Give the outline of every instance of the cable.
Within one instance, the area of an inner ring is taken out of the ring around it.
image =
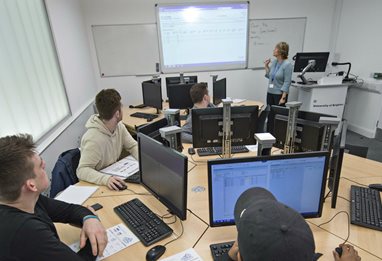
[[[178,236],[174,239],[164,244],[164,246],[165,246],[175,241],[181,237],[183,235],[184,231],[183,223],[181,219],[179,219],[181,226],[181,230],[182,228],[180,235]],[[178,218],[176,217],[178,216],[175,216],[175,220],[174,224]]]
[[[349,181],[364,187],[368,187],[368,185],[363,184],[350,179],[345,177],[341,177],[341,178]]]
[[[188,169],[188,173],[192,171],[197,165],[195,163],[194,165],[189,171]]]
[[[136,195],[153,195],[149,193],[144,193],[136,192],[131,189],[127,188],[126,190],[130,191],[131,192]]]
[[[340,211],[337,213],[331,218],[327,221],[318,225],[317,226],[321,228],[321,226],[329,223],[338,215],[341,213],[345,213],[347,216],[348,220],[347,225],[348,223],[348,233],[346,238],[343,244],[345,244],[348,240],[350,236],[350,217],[348,213],[349,212],[344,211]]]
[[[202,164],[208,164],[204,161],[198,161],[194,160],[193,155],[190,155],[193,163],[197,165]]]
[[[200,240],[204,235],[207,231],[209,227],[210,227],[208,223],[206,222],[196,214],[192,211],[189,209],[187,209],[187,210],[201,221],[205,224],[207,225],[207,226],[201,235],[197,240],[193,246],[192,248],[193,248],[197,245]]]

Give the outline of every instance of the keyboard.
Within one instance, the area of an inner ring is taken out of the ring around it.
[[[351,203],[350,207],[351,217],[351,223],[357,225],[362,226],[373,229],[382,231],[382,208],[381,203],[380,192],[376,190],[368,188],[351,185]]]
[[[208,147],[204,148],[201,148],[197,149],[197,152],[199,156],[204,156],[217,155],[221,155],[222,153],[222,147]],[[231,153],[244,153],[249,152],[248,148],[247,148],[244,146],[231,146]]]
[[[154,114],[140,112],[137,112],[130,114],[130,116],[139,118],[148,119],[153,119],[158,117],[158,115]]]
[[[226,261],[231,260],[228,255],[228,252],[234,243],[236,241],[231,241],[229,242],[224,242],[216,244],[211,244],[210,247],[211,253],[214,261]]]
[[[114,210],[118,216],[122,219],[129,228],[141,241],[145,246],[151,245],[169,236],[173,233],[173,230],[158,217],[145,205],[139,199],[135,198],[114,208]]]
[[[135,183],[140,184],[140,173],[139,171],[137,172],[132,175],[131,175],[124,179],[125,182],[131,183]]]

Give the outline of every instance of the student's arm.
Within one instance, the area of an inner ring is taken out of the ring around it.
[[[85,247],[86,240],[89,239],[93,255],[102,254],[105,247],[107,243],[107,239],[106,232],[100,221],[93,212],[86,208],[80,205],[72,204],[49,198],[44,196],[40,196],[36,208],[40,210],[42,213],[46,213],[53,222],[68,223],[81,227],[82,227],[80,242],[81,248]]]
[[[101,152],[102,148],[100,148],[98,144],[93,140],[84,140],[81,145],[81,155],[78,168],[77,169],[77,175],[79,179],[92,183],[102,185],[107,185],[108,181],[111,176],[102,173],[96,170],[96,166],[100,163],[102,156]]]
[[[69,247],[60,241],[55,234],[47,225],[43,225],[41,221],[27,220],[13,236],[13,243],[10,251],[17,260],[35,260],[46,261],[50,260],[59,261],[63,261],[72,260],[70,261],[96,260],[96,256],[93,257],[89,243],[87,248],[85,248],[78,253],[73,252]]]

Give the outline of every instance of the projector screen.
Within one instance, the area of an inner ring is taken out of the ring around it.
[[[156,8],[157,10],[157,21],[160,46],[161,64],[161,68],[163,73],[203,71],[237,69],[247,68],[248,21],[248,2],[238,2],[236,3],[224,3],[165,5],[158,4]]]

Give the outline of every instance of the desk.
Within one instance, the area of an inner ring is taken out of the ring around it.
[[[346,214],[340,214],[329,223],[319,227],[319,225],[327,221],[337,213],[343,210],[349,212],[349,196],[350,185],[355,184],[351,180],[364,184],[377,182],[382,183],[382,163],[347,154],[345,154],[343,163],[339,194],[336,209],[330,209],[330,200],[325,200],[322,217],[314,219],[306,219],[314,234],[316,246],[316,251],[325,254],[319,260],[333,260],[332,253],[334,247],[343,242],[347,235],[348,222]],[[184,223],[184,233],[182,237],[169,245],[163,257],[167,257],[181,251],[194,246],[198,254],[205,260],[212,260],[208,244],[234,240],[236,236],[236,228],[232,226],[228,227],[210,228],[204,233],[207,226],[193,214],[187,212],[187,219]],[[205,221],[209,222],[207,174],[207,160],[215,156],[205,157],[191,156],[187,154],[187,146],[185,146],[183,153],[189,156],[188,191],[188,208]],[[166,209],[160,202],[150,195],[132,195],[131,191],[114,192],[102,187],[86,201],[84,205],[90,205],[98,202],[105,207],[98,212],[105,227],[108,228],[122,222],[114,212],[113,207],[136,197],[140,198],[150,209],[161,215],[166,213]],[[377,231],[357,226],[350,225],[350,237],[348,242],[356,247],[363,260],[382,260],[382,249],[380,245],[382,241],[382,233]],[[151,247],[145,247],[140,242],[112,256],[108,260],[143,260],[147,251]],[[57,229],[62,240],[67,243],[78,241],[80,230],[66,225],[58,224]],[[144,188],[139,185],[131,184],[128,186],[135,191],[146,192]],[[179,221],[171,226],[177,234],[180,230]],[[161,240],[158,244],[163,244],[171,240],[174,236]],[[255,155],[251,154],[236,154],[235,157]]]
[[[123,118],[122,120],[125,125],[131,134],[132,133],[136,133],[136,128],[148,123],[146,119],[139,118],[129,116],[133,113],[138,112],[150,113],[151,114],[156,114],[157,110],[153,108],[149,107],[141,108],[130,108],[127,106],[122,107],[123,113]],[[234,106],[240,106],[244,105],[247,106],[255,105],[259,106],[259,111],[263,110],[264,105],[263,103],[259,101],[254,101],[246,100],[244,101],[239,103],[235,103],[231,105]],[[162,111],[161,110],[157,118],[153,119],[152,123],[153,122],[157,121],[165,117]],[[169,107],[168,102],[164,102],[163,105],[163,110],[168,109]],[[182,114],[186,113],[182,109],[181,114]]]

